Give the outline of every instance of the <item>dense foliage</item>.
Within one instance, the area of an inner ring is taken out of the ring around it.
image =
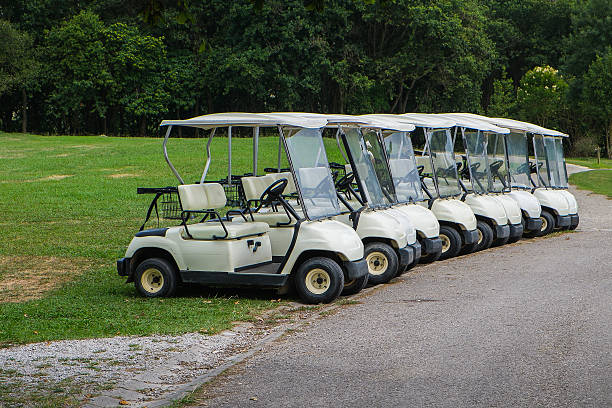
[[[15,130],[22,128],[41,133],[70,133],[124,135],[157,134],[156,126],[162,118],[183,118],[211,112],[284,110],[351,113],[420,111],[425,112],[466,111],[517,117],[571,133],[574,147],[590,155],[597,145],[610,151],[612,125],[609,92],[611,74],[612,4],[609,0],[288,0],[210,0],[84,1],[4,0],[0,13],[0,129]]]

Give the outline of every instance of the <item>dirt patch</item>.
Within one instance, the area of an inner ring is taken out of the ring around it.
[[[0,256],[0,303],[17,303],[39,298],[48,292],[71,280],[93,265],[93,262],[85,258],[75,258],[35,256]]]
[[[118,173],[109,175],[107,176],[114,179],[119,178],[138,177],[140,176],[140,174],[132,173],[131,173]]]
[[[26,155],[22,153],[6,153],[0,155],[0,159],[17,159],[26,157]]]

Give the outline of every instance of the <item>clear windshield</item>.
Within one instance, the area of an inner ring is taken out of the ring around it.
[[[512,187],[521,188],[531,188],[528,150],[527,137],[525,133],[514,133],[514,132],[505,136],[507,145],[509,166],[510,179]]]
[[[476,130],[462,129],[465,149],[467,156],[467,165],[469,169],[470,181],[473,191],[479,194],[484,194],[489,190],[488,175],[488,167],[486,145],[484,133]]]
[[[459,195],[461,192],[458,182],[458,178],[457,167],[455,159],[453,145],[450,130],[435,130],[428,133],[428,145],[429,151],[432,161],[433,172],[437,184],[440,197],[447,197]],[[429,182],[425,180],[426,185]]]
[[[551,185],[549,176],[550,172],[544,141],[543,135],[534,135],[533,142],[538,181],[538,185],[542,187],[550,187]]]
[[[286,149],[292,168],[297,180],[301,200],[306,216],[310,219],[316,219],[334,216],[340,214],[340,209],[333,180],[330,172],[322,138],[322,133],[320,129],[284,129]]]
[[[399,202],[419,201],[423,200],[423,195],[420,178],[418,171],[411,139],[407,132],[395,132],[382,135],[387,152],[389,164],[397,198]]]
[[[397,201],[394,185],[388,165],[385,153],[377,131],[363,129],[362,133],[367,151],[373,166],[384,196],[393,203]]]
[[[504,135],[496,133],[486,133],[487,143],[487,156],[491,181],[490,192],[501,192],[510,187],[508,171],[506,160],[506,150],[504,140]]]
[[[550,182],[552,187],[567,187],[567,176],[563,151],[562,141],[561,138],[546,136],[544,140],[550,173]]]
[[[356,128],[345,128],[342,136],[345,143],[346,150],[351,160],[351,167],[356,174],[362,191],[368,204],[373,207],[383,206],[387,206],[393,203],[396,199],[390,193],[389,188],[393,189],[390,178],[385,184],[384,190],[378,178],[375,166],[380,166],[380,159],[385,160],[384,157],[377,157],[377,151],[372,143],[364,139],[360,130]]]

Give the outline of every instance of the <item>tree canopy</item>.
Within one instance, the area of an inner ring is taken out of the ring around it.
[[[594,106],[596,90],[604,89],[597,77],[605,68],[612,41],[612,3],[607,0],[287,0],[247,0],[227,1],[148,0],[143,2],[111,0],[72,1],[14,0],[0,9],[0,129],[14,130],[27,127],[34,132],[124,135],[158,135],[156,127],[163,118],[184,118],[212,112],[285,110],[346,113],[463,111],[504,115],[571,132],[575,141],[585,134],[600,134],[599,143],[606,147],[611,113]]]

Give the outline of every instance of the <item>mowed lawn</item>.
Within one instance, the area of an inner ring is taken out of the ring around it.
[[[599,194],[606,195],[610,198],[612,198],[612,170],[591,170],[593,171],[588,171],[577,173],[570,175],[569,181],[581,189],[589,190]]]
[[[117,275],[114,262],[122,256],[133,235],[141,225],[152,196],[135,194],[138,186],[154,187],[176,185],[177,181],[162,157],[162,138],[117,138],[97,136],[45,136],[0,133],[0,204],[2,239],[0,245],[0,345],[51,340],[123,335],[172,334],[197,331],[212,333],[231,327],[231,322],[251,318],[260,311],[275,307],[278,296],[271,291],[222,290],[193,287],[180,292],[173,298],[147,299],[138,295],[133,286]],[[170,157],[187,182],[199,181],[204,162],[205,139],[171,139],[169,146]],[[233,174],[252,171],[252,138],[233,138]],[[208,179],[217,179],[227,174],[227,137],[216,137],[212,144],[213,159]],[[276,165],[277,138],[263,136],[260,140],[260,169]],[[334,140],[326,140],[331,147]]]

